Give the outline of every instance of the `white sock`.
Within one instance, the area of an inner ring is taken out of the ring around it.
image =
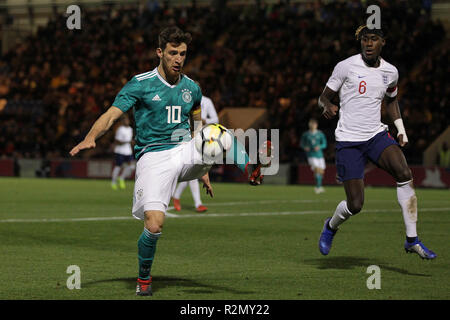
[[[202,204],[200,196],[200,192],[199,183],[197,179],[196,179],[189,181],[189,184],[194,202],[196,208]]]
[[[412,185],[412,180],[405,182],[397,183],[397,198],[402,211],[404,221],[406,229],[406,237],[417,237],[417,231],[416,227],[417,221],[417,198],[414,189]]]
[[[173,195],[173,198],[178,199],[180,199],[181,195],[186,187],[187,187],[188,183],[187,181],[182,181],[184,182],[179,182],[177,187]]]
[[[340,225],[345,221],[352,215],[347,206],[347,204],[346,200],[342,200],[338,205],[330,221],[329,222],[330,227],[335,230],[337,230],[339,225]]]
[[[117,178],[121,168],[120,166],[116,166],[113,168],[112,175],[112,183],[115,184],[117,180]]]
[[[129,177],[134,169],[135,169],[135,167],[134,163],[132,163],[130,164],[125,165],[121,175],[120,176],[121,179],[125,179]]]

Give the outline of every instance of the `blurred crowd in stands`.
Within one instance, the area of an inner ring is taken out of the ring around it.
[[[360,46],[354,37],[355,29],[367,19],[367,1],[291,3],[267,5],[261,0],[244,6],[200,7],[191,4],[184,7],[169,7],[154,1],[149,1],[143,5],[134,7],[112,6],[104,8],[82,9],[82,30],[67,30],[65,16],[55,17],[35,34],[0,59],[0,157],[37,157],[44,158],[67,157],[70,149],[83,138],[97,117],[110,106],[119,90],[133,75],[154,69],[159,62],[155,53],[159,31],[167,25],[177,25],[193,35],[184,72],[200,82],[204,94],[212,98],[218,112],[225,107],[267,107],[269,117],[263,127],[280,129],[281,144],[280,149],[282,162],[303,162],[304,157],[299,148],[299,139],[310,117],[319,118],[319,127],[326,134],[329,144],[325,155],[328,162],[334,161],[334,129],[338,119],[330,121],[320,117],[317,100],[337,62],[359,52]],[[387,43],[381,56],[398,68],[400,76],[400,103],[410,142],[405,152],[410,163],[421,163],[423,151],[447,125],[449,88],[446,77],[449,73],[449,48],[442,25],[430,19],[430,1],[383,1],[378,3],[382,12],[383,26],[388,32]],[[80,155],[84,157],[106,157],[112,152],[110,145],[113,140],[110,132],[108,137],[100,138],[97,149]]]

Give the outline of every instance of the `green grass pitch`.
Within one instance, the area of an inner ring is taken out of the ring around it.
[[[344,198],[343,187],[327,187],[325,194],[315,195],[311,186],[283,186],[265,185],[254,187],[244,184],[214,184],[215,198],[211,200],[202,193],[202,198],[209,209],[207,214],[195,213],[189,188],[185,190],[182,200],[183,210],[175,216],[170,209],[158,246],[152,271],[154,297],[136,297],[134,292],[137,273],[137,241],[144,224],[130,216],[133,182],[128,182],[126,190],[112,192],[108,180],[35,179],[0,178],[0,299],[162,299],[166,300],[253,299],[297,300],[314,299],[450,299],[450,262],[448,246],[450,225],[450,199],[448,190],[418,189],[419,217],[418,231],[422,241],[439,255],[434,261],[423,261],[418,256],[404,253],[404,226],[394,188],[366,188],[366,204],[362,212],[343,225],[336,236],[332,250],[328,256],[322,256],[318,250],[318,240],[325,218],[332,214],[338,202]],[[69,275],[66,268],[71,265],[78,265],[81,271],[81,289],[68,290],[66,284]],[[367,289],[367,281],[371,274],[366,272],[370,265],[378,265],[381,271],[381,289]]]

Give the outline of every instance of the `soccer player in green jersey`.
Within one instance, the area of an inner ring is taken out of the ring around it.
[[[119,92],[110,108],[98,118],[84,139],[69,152],[73,156],[84,149],[95,148],[95,141],[111,128],[114,122],[130,109],[134,110],[136,132],[134,152],[137,160],[132,213],[134,217],[144,221],[144,229],[138,241],[138,255],[139,271],[136,295],[151,295],[152,278],[150,273],[155,253],[157,242],[160,237],[165,217],[165,213],[178,181],[187,181],[199,178],[203,181],[207,194],[213,197],[213,190],[209,180],[208,172],[212,165],[202,163],[202,156],[195,148],[192,138],[201,127],[201,114],[200,103],[202,96],[200,88],[196,83],[181,72],[186,58],[187,48],[192,36],[176,27],[163,29],[159,36],[159,46],[156,51],[160,61],[158,67],[151,71],[134,76]],[[234,136],[231,152],[227,152],[235,157],[235,164],[248,176],[250,184],[255,185],[262,183],[261,165],[251,163],[243,145]],[[240,161],[244,153],[244,161]]]
[[[322,131],[318,130],[318,121],[315,119],[310,119],[308,124],[310,129],[304,133],[301,138],[300,146],[306,153],[308,162],[314,174],[316,184],[315,189],[315,193],[321,193],[325,191],[322,185],[322,181],[326,166],[323,154],[323,150],[327,147],[327,141],[325,136]]]

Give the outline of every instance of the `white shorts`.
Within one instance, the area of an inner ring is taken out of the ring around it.
[[[153,152],[146,152],[138,161],[136,167],[132,214],[136,219],[144,220],[144,212],[150,210],[157,210],[165,213],[169,204],[178,181],[188,181],[200,178],[209,171],[212,165],[204,164],[201,159],[201,154],[195,149],[194,140],[185,143],[168,150]]]
[[[325,170],[326,167],[325,160],[324,158],[319,158],[311,157],[307,159],[310,166],[313,171],[315,168],[319,168],[320,169]]]

